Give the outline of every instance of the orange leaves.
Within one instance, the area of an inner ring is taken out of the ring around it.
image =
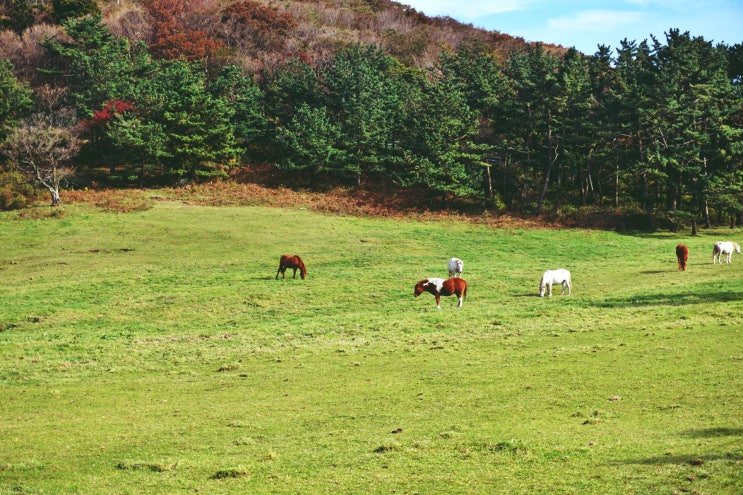
[[[157,57],[167,59],[171,58],[175,59],[184,58],[190,61],[203,59],[208,57],[224,46],[221,41],[208,33],[206,29],[213,24],[219,7],[212,0],[202,0],[194,2],[182,2],[178,0],[150,0],[144,4],[153,20],[153,40],[150,45],[152,53]]]

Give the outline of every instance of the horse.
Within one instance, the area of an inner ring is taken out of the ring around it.
[[[676,247],[676,252],[678,263],[678,270],[685,270],[688,259],[689,253],[688,247],[683,244],[678,244]]]
[[[280,272],[282,275],[282,279],[285,279],[285,272],[287,268],[293,269],[293,278],[296,278],[296,273],[298,268],[300,271],[300,276],[303,281],[306,277],[307,271],[304,263],[298,255],[293,255],[285,254],[281,256],[279,265],[275,280],[277,279]]]
[[[562,295],[564,295],[566,285],[568,290],[568,295],[571,295],[571,275],[569,271],[565,269],[557,269],[555,270],[548,270],[544,272],[539,285],[540,297],[543,297],[546,289],[548,290],[548,296],[552,296],[552,284],[562,284]]]
[[[446,296],[455,295],[459,298],[457,307],[461,307],[467,294],[467,285],[466,281],[460,278],[450,278],[446,280],[439,278],[428,278],[418,282],[415,286],[414,291],[414,297],[417,297],[424,292],[428,292],[434,295],[437,309],[441,309],[440,302],[440,296]]]
[[[741,252],[740,244],[738,243],[727,241],[721,241],[715,243],[713,250],[713,264],[715,264],[716,257],[719,263],[722,264],[722,255],[726,255],[726,261],[729,265],[731,262],[733,250],[740,254]]]
[[[449,277],[461,277],[463,270],[463,261],[458,258],[450,258],[448,262],[448,269]]]

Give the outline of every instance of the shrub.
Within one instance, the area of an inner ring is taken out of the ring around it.
[[[30,205],[34,200],[38,199],[38,191],[30,185],[18,171],[14,170],[0,171],[0,210],[4,211],[20,209],[24,208]]]

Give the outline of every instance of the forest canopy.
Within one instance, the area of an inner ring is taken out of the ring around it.
[[[446,207],[455,201],[531,216],[560,213],[564,217],[583,209],[632,213],[648,228],[743,223],[743,45],[716,44],[671,26],[663,39],[618,42],[618,47],[599,46],[593,55],[477,29],[446,18],[429,18],[402,4],[382,0],[310,2],[132,0],[96,1],[70,0],[40,1],[0,0],[0,206],[18,207],[11,197],[28,193],[18,174],[38,180],[58,204],[60,187],[184,184],[218,179],[231,180],[237,170],[268,167],[288,185],[321,190],[338,186],[385,191],[421,190]]]

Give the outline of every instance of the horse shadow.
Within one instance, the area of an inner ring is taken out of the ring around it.
[[[735,452],[728,452],[724,454],[698,455],[665,455],[636,459],[628,459],[625,461],[619,461],[620,464],[633,464],[654,466],[667,465],[679,465],[686,464],[694,466],[699,466],[706,463],[716,461],[739,461],[743,460],[743,455]]]
[[[683,433],[684,436],[688,436],[694,438],[715,438],[731,436],[736,436],[743,437],[743,428],[714,427],[716,428],[707,428],[695,430],[690,430]]]
[[[696,466],[709,462],[721,460],[728,461],[739,461],[743,460],[743,455],[738,452],[729,452],[723,454],[695,455],[686,455],[682,454],[674,455],[665,455],[634,459],[630,459],[618,462],[624,464],[633,464],[657,466],[661,465],[670,464],[680,465],[685,464]],[[685,436],[693,438],[702,438],[739,437],[743,437],[743,428],[715,427],[717,428],[706,428],[686,431],[679,434]]]
[[[743,293],[719,292],[715,293],[706,293],[701,295],[692,293],[667,295],[663,294],[657,294],[637,296],[633,296],[621,298],[609,298],[601,302],[597,303],[597,307],[612,308],[618,307],[659,306],[683,306],[688,305],[738,301],[743,300]]]

